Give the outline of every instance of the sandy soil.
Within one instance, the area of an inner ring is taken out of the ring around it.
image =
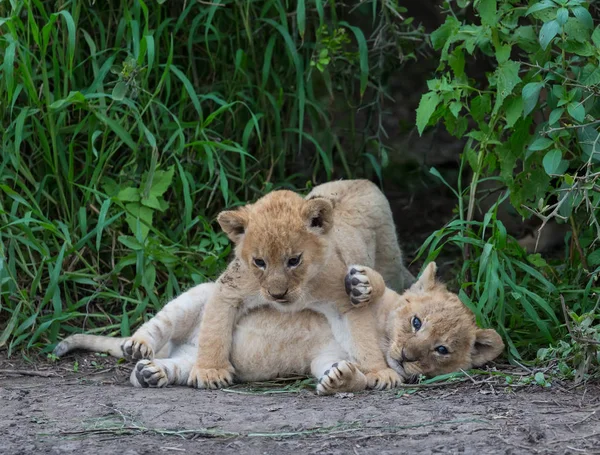
[[[129,365],[119,365],[114,359],[92,355],[69,357],[55,364],[36,361],[35,366],[10,359],[0,352],[0,454],[150,454],[169,453],[236,454],[243,453],[272,454],[463,453],[507,454],[528,453],[600,453],[600,386],[591,384],[579,388],[556,384],[546,390],[538,386],[507,387],[503,376],[478,376],[458,384],[328,397],[317,397],[310,387],[297,387],[299,382],[268,389],[238,388],[228,391],[201,391],[183,387],[164,389],[135,389],[128,384]],[[73,371],[76,360],[78,372]]]

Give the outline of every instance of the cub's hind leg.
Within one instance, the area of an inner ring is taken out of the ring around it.
[[[343,392],[354,392],[364,390],[367,386],[367,378],[359,369],[357,365],[352,362],[345,360],[348,356],[336,342],[332,342],[329,346],[322,350],[311,363],[311,371],[314,377],[318,378],[317,390],[317,394],[322,395],[330,395]]]
[[[153,388],[162,388],[171,385],[186,385],[196,357],[196,347],[191,345],[184,345],[176,348],[173,353],[173,357],[169,358],[152,360],[146,359],[140,360],[133,369],[130,377],[130,381],[134,387]]]
[[[169,343],[181,344],[191,341],[195,342],[196,334],[200,324],[205,304],[214,291],[214,283],[206,283],[193,287],[170,302],[151,319],[144,324],[129,338],[125,340],[121,346],[124,357],[130,360],[152,359],[158,356],[169,356],[168,349],[162,353],[163,348],[168,348]]]

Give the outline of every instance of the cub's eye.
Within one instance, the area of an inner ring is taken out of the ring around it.
[[[294,267],[298,266],[300,264],[302,255],[301,254],[294,257],[289,258],[287,262],[287,266],[291,268]]]
[[[422,324],[421,320],[417,317],[415,315],[412,319],[411,323],[413,328],[417,331],[421,328]]]
[[[266,265],[265,261],[259,258],[254,258],[253,261],[256,267],[263,269],[267,266]]]
[[[435,348],[435,350],[436,352],[442,355],[448,355],[449,353],[448,349],[444,346],[439,346]]]

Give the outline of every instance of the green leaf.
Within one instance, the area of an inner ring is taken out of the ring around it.
[[[172,182],[174,173],[174,166],[170,166],[166,171],[158,170],[154,172],[150,194],[156,196],[156,197],[161,196],[165,193],[170,186]]]
[[[589,266],[594,267],[600,265],[600,248],[596,249],[588,255],[587,260]]]
[[[540,137],[533,141],[533,142],[528,148],[528,150],[533,151],[537,151],[544,150],[551,146],[553,142],[550,138]]]
[[[439,94],[436,92],[428,92],[422,96],[418,107],[416,113],[416,124],[419,133],[421,136],[430,119],[432,115],[435,111],[438,105],[441,100]]]
[[[591,15],[587,9],[581,6],[577,6],[572,9],[573,15],[578,19],[581,25],[588,29],[593,29],[593,19]]]
[[[509,128],[513,127],[516,122],[521,116],[523,112],[524,104],[522,97],[516,96],[515,97],[511,97],[506,106],[506,126]]]
[[[297,4],[296,13],[296,19],[298,26],[298,31],[303,41],[305,33],[306,25],[306,17],[305,0],[298,0]]]
[[[439,50],[447,44],[449,43],[449,39],[460,27],[460,23],[454,16],[448,15],[444,23],[437,29],[431,33],[430,38],[432,45],[435,50]]]
[[[22,302],[19,302],[14,309],[11,317],[7,324],[4,328],[0,336],[0,347],[4,346],[9,337],[11,336],[15,326],[19,320],[19,316],[21,315],[21,311]]]
[[[227,174],[225,170],[224,170],[221,166],[219,175],[220,179],[220,189],[226,205],[228,204],[229,200],[229,188]]]
[[[461,102],[457,101],[454,101],[450,103],[449,108],[454,117],[458,117],[458,115],[463,107]]]
[[[461,78],[464,74],[465,60],[464,53],[461,47],[457,47],[453,51],[448,58],[448,62],[450,66],[453,71],[456,78]]]
[[[527,258],[529,262],[537,267],[545,267],[548,265],[547,263],[543,258],[540,253],[537,253],[533,254],[528,254]]]
[[[345,22],[341,21],[340,24],[347,27],[354,33],[358,46],[359,57],[360,77],[360,93],[361,97],[363,96],[365,91],[367,87],[369,71],[368,46],[364,35],[362,31],[359,27],[351,25]]]
[[[478,122],[482,122],[491,109],[491,103],[490,96],[486,94],[476,96],[471,102],[470,111],[473,118]]]
[[[557,23],[562,26],[566,23],[569,15],[568,9],[563,7],[557,10],[556,19]]]
[[[16,56],[16,43],[12,39],[11,35],[6,35],[10,37],[10,39],[8,39],[9,43],[4,52],[3,63],[2,65],[8,91],[8,101],[10,102],[12,99],[14,91],[15,80],[14,73],[14,64]]]
[[[526,116],[530,114],[533,110],[537,104],[539,96],[541,90],[544,86],[544,82],[533,82],[525,85],[522,90],[522,97],[524,104],[523,115]]]
[[[143,249],[143,245],[140,244],[135,237],[131,236],[126,236],[122,235],[118,237],[118,241],[125,246],[130,249],[134,251]]]
[[[158,199],[154,194],[150,194],[147,198],[142,198],[141,200],[141,204],[145,206],[156,210],[163,211],[163,209]]]
[[[483,25],[493,26],[497,25],[496,22],[497,4],[496,0],[481,0],[476,8],[478,11]]]
[[[544,0],[542,1],[534,4],[527,10],[525,14],[526,16],[535,12],[554,7],[557,6],[550,0]]]
[[[126,220],[133,234],[136,235],[138,220],[139,218],[142,239],[146,238],[152,225],[154,211],[151,209],[134,202],[126,204],[126,208],[128,212],[126,216]]]
[[[156,270],[154,265],[150,264],[146,267],[144,273],[142,282],[145,288],[148,293],[152,293],[153,292],[156,279]]]
[[[552,111],[549,116],[549,125],[553,125],[557,123],[560,119],[562,116],[564,112],[564,108],[557,108]]]
[[[592,154],[592,162],[596,163],[600,162],[600,134],[594,126],[588,126],[577,129],[577,135],[579,144],[582,150],[585,161],[589,161]]]
[[[537,384],[541,385],[545,385],[546,383],[545,375],[541,372],[537,372],[536,374],[535,372],[534,378]]]
[[[495,54],[497,60],[499,64],[505,63],[510,57],[512,49],[512,45],[500,45],[502,46],[497,46],[497,48]]]
[[[584,85],[591,86],[596,85],[600,83],[600,67],[596,67],[593,71],[588,74],[582,81]]]
[[[73,104],[85,103],[85,96],[81,92],[77,91],[71,91],[67,97],[63,99],[58,100],[50,104],[49,108],[54,110],[58,110],[66,106]]]
[[[512,94],[514,88],[521,80],[519,76],[520,63],[509,60],[498,67],[495,73],[497,80],[497,96],[492,114],[495,115],[498,111],[507,97]]]
[[[542,161],[542,163],[547,174],[550,175],[557,174],[557,171],[561,163],[562,157],[560,150],[554,149],[548,152],[547,152]]]
[[[127,93],[128,89],[128,87],[126,83],[122,81],[119,81],[114,87],[112,92],[112,96],[114,100],[120,101],[124,99]]]
[[[592,35],[592,40],[596,48],[600,48],[600,25],[598,25],[594,31]]]
[[[556,20],[552,20],[545,23],[541,28],[539,36],[539,40],[541,47],[545,50],[550,42],[553,40],[560,30],[561,27]]]
[[[582,103],[578,102],[572,102],[567,105],[567,110],[570,116],[577,121],[581,123],[585,120],[585,109]]]
[[[128,187],[121,190],[119,192],[116,197],[119,200],[125,202],[138,202],[140,199],[139,189],[137,188]]]
[[[568,46],[573,39],[579,43],[585,43],[590,40],[591,36],[591,29],[583,26],[577,18],[571,17],[566,21],[568,22],[562,27],[564,31],[569,40],[564,44]]]

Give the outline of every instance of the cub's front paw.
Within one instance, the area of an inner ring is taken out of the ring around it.
[[[167,372],[159,365],[149,360],[140,360],[136,365],[133,371],[135,378],[135,382],[132,375],[131,381],[134,386],[146,388],[150,387],[153,388],[159,388],[166,387],[168,384]]]
[[[340,361],[332,365],[329,369],[324,372],[317,385],[317,395],[331,395],[342,392],[352,392],[364,390],[367,385],[367,380],[364,374],[358,368],[355,364],[345,361]]]
[[[125,358],[128,360],[153,359],[154,357],[154,351],[150,344],[150,342],[142,338],[136,338],[134,334],[134,336],[128,339],[121,345],[121,349]]]
[[[368,382],[368,387],[378,390],[383,390],[395,388],[402,384],[403,380],[396,371],[390,368],[385,369],[381,370],[375,372],[367,373],[366,377]]]
[[[233,384],[233,377],[234,371],[233,367],[216,369],[201,368],[196,365],[192,369],[187,384],[192,387],[204,389],[216,389],[228,387]]]
[[[357,265],[349,266],[348,272],[345,278],[345,288],[347,293],[350,297],[351,302],[355,305],[365,305],[370,303],[373,290],[365,269],[364,267]]]

